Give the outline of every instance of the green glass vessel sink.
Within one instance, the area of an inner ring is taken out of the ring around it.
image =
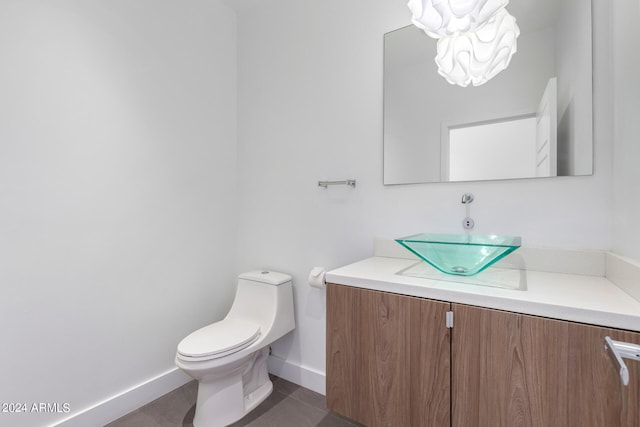
[[[442,272],[454,275],[471,276],[477,274],[514,251],[521,246],[521,237],[491,235],[441,234],[422,233],[398,239],[396,241],[423,260]]]

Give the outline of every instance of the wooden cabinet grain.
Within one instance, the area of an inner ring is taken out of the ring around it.
[[[401,426],[512,427],[523,426],[542,427],[565,426],[640,427],[640,363],[629,362],[631,385],[622,386],[618,375],[604,348],[604,337],[640,344],[640,333],[631,332],[476,307],[338,285],[329,284],[327,290],[327,408],[368,426]],[[445,325],[446,311],[454,312],[454,328],[448,330]]]
[[[455,321],[452,336],[452,425],[463,427],[500,426],[587,427],[640,426],[640,364],[629,361],[631,384],[626,387],[622,385],[619,376],[604,347],[604,337],[609,336],[614,340],[640,343],[640,334],[631,332],[457,304],[452,304]]]
[[[444,327],[445,316],[451,304],[387,293],[329,284],[327,290],[327,407],[332,410],[368,426],[450,426],[450,343],[449,330]]]

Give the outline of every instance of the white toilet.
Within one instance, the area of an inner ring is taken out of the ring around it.
[[[270,344],[295,328],[291,275],[269,271],[254,271],[240,275],[235,299],[229,312],[223,320],[204,327],[190,334],[178,344],[175,362],[177,366],[199,382],[195,415],[193,421],[194,427],[215,427],[229,425],[243,417],[269,396],[273,388],[268,376],[266,363]]]

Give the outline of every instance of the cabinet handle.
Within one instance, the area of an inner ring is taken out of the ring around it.
[[[638,361],[640,361],[640,345],[612,340],[608,335],[605,339],[605,347],[608,351],[609,356],[619,370],[619,374],[623,385],[628,386],[629,382],[629,371],[623,359],[626,358]]]

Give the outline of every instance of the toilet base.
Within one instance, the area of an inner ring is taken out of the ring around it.
[[[245,404],[246,412],[245,414],[251,411],[261,403],[272,393],[273,389],[273,385],[270,380],[261,386],[256,390],[245,397]]]
[[[216,377],[212,382],[204,378],[199,379],[196,409],[193,422],[194,427],[222,427],[227,426],[241,419],[266,399],[272,393],[273,385],[268,376],[266,365],[266,360],[268,356],[268,348],[264,348],[255,353],[248,363],[223,378]]]

